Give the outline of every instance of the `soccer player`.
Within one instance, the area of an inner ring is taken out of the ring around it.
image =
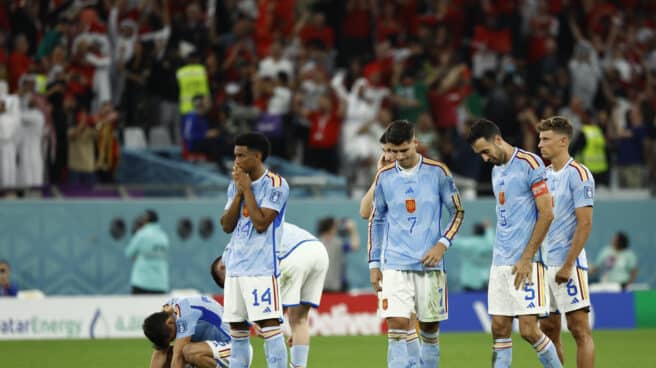
[[[278,282],[279,268],[276,250],[281,241],[282,227],[289,190],[288,184],[284,178],[267,170],[263,164],[270,152],[270,144],[264,135],[257,133],[246,133],[235,138],[235,162],[232,175],[233,179],[229,185],[226,205],[221,220],[223,231],[232,234],[224,253],[224,259],[227,275],[225,283],[225,320],[230,323],[232,340],[231,368],[242,368],[248,366],[249,326],[248,321],[257,323],[262,329],[267,366],[271,368],[285,368],[287,364],[287,352],[280,326],[282,315],[282,307]]]
[[[205,296],[192,296],[194,297],[173,298],[165,303],[161,312],[155,313],[145,319],[142,327],[145,335],[154,345],[155,349],[151,358],[150,368],[182,368],[187,363],[202,368],[227,367],[231,348],[230,344],[231,340],[227,324],[223,321],[223,309],[220,304],[213,299]],[[173,347],[169,345],[175,340]]]
[[[311,307],[318,308],[320,303],[324,283],[329,263],[328,254],[324,245],[311,233],[293,224],[285,222],[283,226],[284,230],[278,253],[281,273],[280,280],[280,286],[283,309],[287,315],[291,330],[290,366],[294,368],[307,366],[310,340],[308,315]],[[223,288],[224,280],[224,268],[220,257],[213,262],[211,269],[212,276],[219,287]]]
[[[472,126],[468,141],[475,153],[480,155],[482,159],[495,165],[492,172],[492,182],[496,203],[497,227],[488,290],[488,313],[492,316],[493,352],[493,368],[511,367],[512,347],[511,335],[513,318],[518,316],[520,335],[532,345],[544,367],[561,367],[554,344],[538,327],[537,316],[548,313],[548,303],[544,267],[540,261],[538,251],[553,219],[552,200],[547,187],[544,165],[539,157],[510,145],[502,138],[498,126],[489,120],[481,119]]]
[[[540,321],[541,330],[555,343],[561,362],[563,361],[563,352],[560,338],[561,326],[561,314],[565,314],[568,328],[576,341],[577,349],[577,367],[582,368],[594,367],[594,346],[588,316],[590,305],[587,276],[587,259],[584,247],[591,231],[595,184],[593,177],[588,168],[572,159],[568,152],[573,130],[571,123],[564,117],[556,116],[541,121],[538,126],[539,136],[539,147],[542,157],[551,161],[551,165],[546,168],[548,188],[554,199],[554,211],[555,217],[543,244],[547,267],[547,279],[550,292],[550,316]]]
[[[421,156],[416,150],[418,144],[412,124],[406,121],[394,121],[387,130],[387,140],[396,163],[385,166],[378,171],[375,182],[373,213],[370,218],[369,263],[371,283],[376,291],[381,291],[382,316],[388,321],[388,367],[406,367],[408,363],[407,339],[411,313],[416,312],[423,343],[421,349],[422,367],[437,367],[439,363],[439,322],[448,318],[446,279],[444,270],[443,253],[448,249],[462,222],[464,214],[459,195],[448,168],[443,164]],[[446,207],[451,217],[446,231],[442,232],[440,225],[442,206]]]
[[[408,357],[408,367],[417,367],[421,366],[421,357],[420,342],[417,335],[417,324],[416,313],[413,312],[410,318],[409,327],[406,338]],[[378,170],[387,165],[394,163],[395,160],[393,155],[390,150],[390,145],[387,141],[386,130],[381,136],[379,141],[381,144],[382,152],[377,163],[377,168]],[[372,181],[372,184],[361,200],[359,213],[362,218],[367,219],[370,217],[373,209],[373,200],[375,188],[375,181]]]

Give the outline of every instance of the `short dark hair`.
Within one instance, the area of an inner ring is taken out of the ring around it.
[[[395,145],[399,145],[412,140],[414,137],[414,133],[415,133],[413,124],[405,120],[397,120],[392,122],[386,131],[387,139],[387,143]]]
[[[621,249],[626,249],[628,248],[630,243],[627,235],[625,232],[619,231],[621,232],[617,232],[616,237],[617,235],[618,248]]]
[[[151,209],[149,209],[145,211],[145,218],[147,222],[151,223],[155,223],[159,221],[159,219],[158,215],[156,211]]]
[[[260,152],[262,156],[262,162],[264,162],[270,153],[271,146],[269,141],[266,136],[260,133],[253,132],[242,134],[236,137],[234,144],[236,146],[245,146],[250,150],[254,150]]]
[[[537,128],[539,132],[547,131],[551,130],[557,133],[566,135],[567,137],[571,139],[573,135],[573,129],[572,125],[568,119],[564,117],[560,116],[554,116],[540,121]]]
[[[0,259],[0,265],[4,264],[7,265],[8,268],[12,268],[11,267],[9,263],[6,259]]]
[[[493,122],[489,120],[485,119],[479,119],[472,125],[469,136],[467,138],[467,142],[471,145],[475,142],[480,138],[490,141],[496,136],[501,134],[499,127]]]
[[[384,144],[385,144],[389,143],[387,135],[388,131],[386,129],[382,134],[379,139],[379,143]]]
[[[219,274],[218,269],[218,265],[222,258],[222,256],[217,257],[212,263],[210,267],[210,272],[213,279],[217,285],[218,286],[222,289],[224,288],[225,278],[225,277]]]
[[[154,348],[158,350],[166,350],[170,344],[170,337],[171,333],[166,323],[171,314],[163,311],[161,312],[153,313],[144,320],[142,328],[146,337],[154,344]]]
[[[320,235],[324,234],[334,227],[336,223],[336,219],[333,217],[327,217],[320,219],[317,224],[317,233]]]

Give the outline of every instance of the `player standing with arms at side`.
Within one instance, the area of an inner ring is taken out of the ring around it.
[[[533,154],[512,146],[503,139],[497,124],[481,118],[472,126],[468,141],[475,153],[480,155],[482,159],[495,165],[492,171],[492,184],[496,202],[497,227],[488,290],[488,313],[492,316],[493,352],[493,368],[510,368],[512,360],[512,346],[511,335],[513,318],[518,316],[520,335],[532,345],[544,367],[561,367],[554,344],[538,327],[537,316],[548,313],[548,302],[544,268],[540,259],[539,249],[553,219],[552,200],[547,187],[545,169],[541,159]]]
[[[448,318],[446,278],[444,270],[443,254],[448,248],[461,225],[464,215],[459,195],[448,168],[442,163],[422,157],[416,150],[418,142],[415,136],[413,125],[406,121],[394,121],[387,130],[387,140],[396,162],[380,169],[376,175],[373,211],[369,223],[369,263],[371,283],[376,291],[382,291],[382,316],[388,320],[388,367],[406,367],[408,363],[407,334],[411,314],[416,311],[423,342],[421,349],[422,367],[438,367],[440,351],[439,344],[439,322]],[[441,233],[440,219],[443,204],[451,216],[447,230]]]
[[[224,320],[230,323],[232,340],[232,349],[230,363],[231,368],[243,368],[248,366],[249,326],[248,321],[256,322],[262,329],[267,366],[271,368],[285,368],[287,364],[287,352],[280,326],[282,315],[282,306],[278,284],[279,268],[276,248],[281,241],[284,217],[289,190],[288,184],[284,178],[267,170],[263,164],[270,151],[270,144],[264,135],[257,133],[245,133],[235,139],[235,163],[232,175],[233,179],[228,188],[228,198],[221,221],[223,231],[233,234],[224,254],[227,276],[225,284],[225,309]]]
[[[588,265],[584,247],[591,231],[595,186],[593,176],[585,166],[573,160],[568,152],[573,130],[571,123],[564,117],[555,116],[544,120],[538,125],[540,150],[542,157],[551,161],[551,165],[546,169],[548,187],[554,198],[554,211],[555,217],[543,244],[547,267],[547,279],[550,292],[551,313],[548,318],[540,321],[541,330],[555,343],[561,362],[563,362],[563,352],[560,338],[561,330],[561,314],[565,314],[568,328],[576,341],[577,349],[577,368],[594,367],[594,345],[588,315],[590,308],[587,274]]]
[[[419,367],[421,363],[421,357],[420,342],[418,338],[416,326],[417,326],[416,314],[414,312],[411,316],[407,333],[406,339],[408,355],[408,367]],[[386,130],[381,136],[379,140],[381,146],[382,152],[377,163],[377,170],[379,170],[383,167],[395,162],[394,156],[390,150],[390,145],[387,141]],[[373,181],[370,187],[361,200],[360,205],[359,213],[362,218],[367,219],[369,218],[373,210],[373,200],[375,188],[375,181]]]

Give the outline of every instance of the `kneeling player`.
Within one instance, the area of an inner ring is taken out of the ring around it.
[[[144,334],[154,345],[155,350],[151,358],[150,368],[170,367],[177,368],[183,368],[186,363],[202,368],[229,367],[230,347],[230,341],[229,326],[222,321],[223,311],[222,306],[212,298],[204,296],[192,296],[194,297],[173,298],[166,302],[161,311],[151,315],[144,320],[143,326]],[[170,344],[175,340],[172,349]]]

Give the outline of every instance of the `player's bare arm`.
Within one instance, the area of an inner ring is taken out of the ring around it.
[[[568,282],[569,279],[575,266],[576,260],[582,250],[585,246],[592,228],[592,221],[593,207],[589,206],[576,208],[575,213],[577,224],[574,233],[571,247],[564,264],[563,265],[556,275],[556,282],[560,284]]]
[[[171,349],[170,347],[168,350],[162,350],[158,349],[154,350],[151,356],[151,359],[149,367],[152,368],[170,368],[169,357],[170,359],[169,353]]]
[[[176,339],[173,348],[173,353],[171,361],[171,368],[184,368],[185,364],[183,352],[183,348],[191,342],[191,336],[187,336],[187,337]]]
[[[368,219],[373,209],[373,200],[375,189],[375,180],[371,185],[368,190],[363,197],[360,202],[359,215],[364,219]],[[377,170],[379,170],[384,166],[388,164],[394,162],[387,159],[386,152],[382,152],[377,162]]]
[[[518,289],[523,285],[525,281],[531,279],[532,265],[532,259],[542,243],[554,218],[552,204],[552,196],[547,192],[536,196],[535,201],[538,212],[538,217],[529,241],[519,261],[513,267],[513,274],[515,274],[515,288]]]

